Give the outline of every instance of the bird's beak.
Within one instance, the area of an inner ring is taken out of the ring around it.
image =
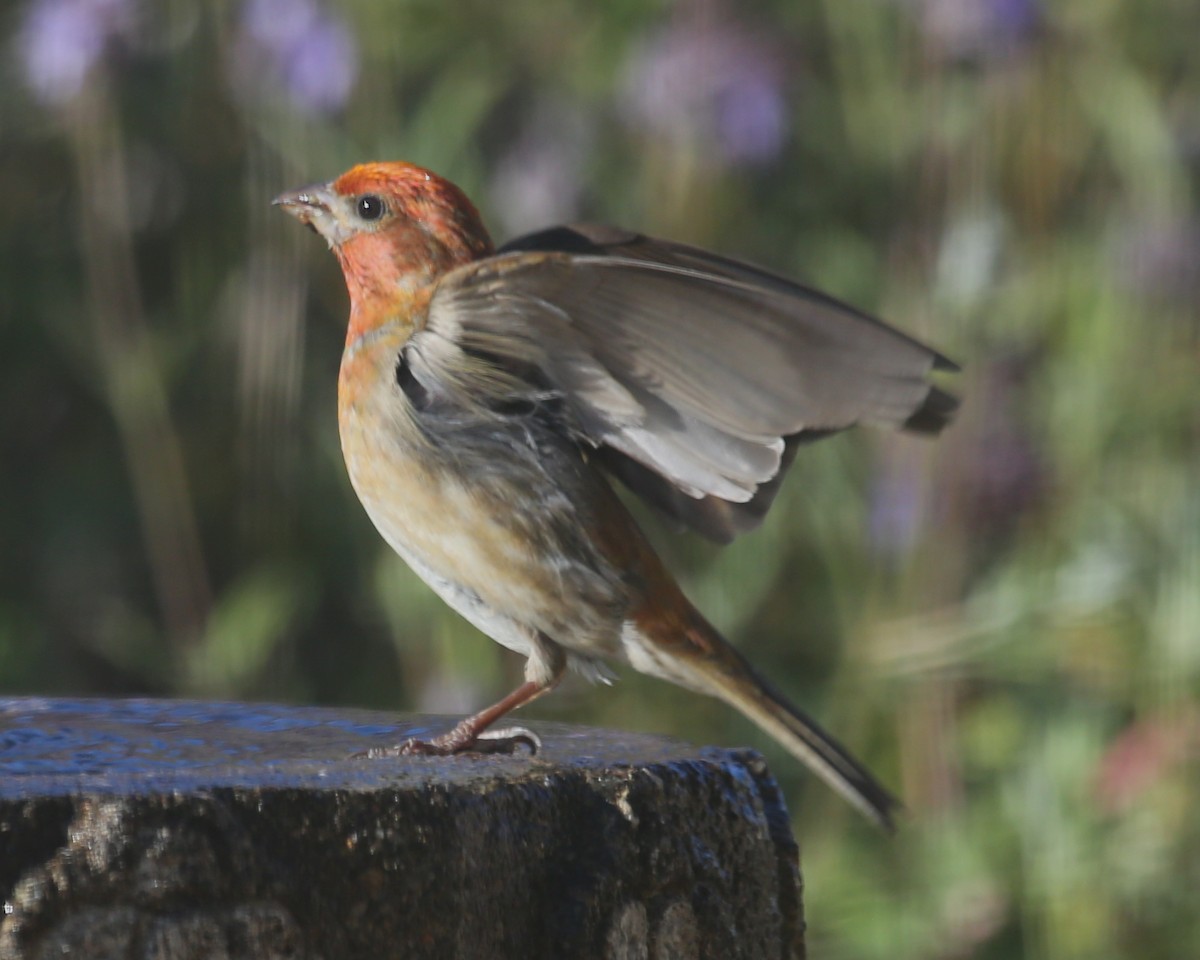
[[[314,184],[281,193],[272,202],[325,238],[331,246],[345,238],[338,212],[337,196],[333,191],[330,184]]]
[[[314,212],[319,210],[330,211],[332,207],[333,193],[329,184],[314,184],[282,193],[272,201],[273,205],[281,206],[290,214],[307,223]]]

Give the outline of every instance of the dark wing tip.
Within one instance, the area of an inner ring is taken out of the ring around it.
[[[933,361],[933,369],[937,371],[941,371],[953,373],[961,372],[962,369],[960,365],[939,353],[934,352]]]
[[[868,801],[872,806],[877,825],[887,834],[894,837],[897,832],[897,818],[905,815],[906,809],[901,801],[885,791],[880,795],[872,795]]]
[[[605,253],[612,246],[629,243],[638,239],[640,235],[629,231],[603,225],[578,223],[551,227],[515,238],[505,243],[497,250],[498,254],[517,252],[554,252],[584,255],[599,255]]]
[[[942,431],[952,420],[960,404],[959,398],[935,386],[931,386],[921,406],[909,416],[902,426],[905,431],[928,434],[936,434]]]

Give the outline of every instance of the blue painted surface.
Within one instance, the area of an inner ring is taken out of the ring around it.
[[[413,736],[428,737],[451,727],[457,718],[395,715],[377,712],[262,704],[159,700],[0,698],[0,799],[69,794],[134,794],[203,788],[276,787],[281,788],[374,789],[429,781],[433,764],[437,782],[460,783],[473,780],[526,778],[564,766],[596,767],[653,762],[728,761],[733,752],[700,750],[661,737],[552,724],[536,724],[545,746],[537,757],[526,756],[363,759],[352,754]]]

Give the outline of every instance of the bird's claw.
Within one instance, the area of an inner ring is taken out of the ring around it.
[[[536,756],[542,750],[542,742],[537,734],[527,728],[515,726],[493,730],[486,730],[480,733],[471,747],[472,752],[487,754],[514,754],[523,745],[528,751],[530,756]]]
[[[427,741],[412,737],[393,745],[384,747],[374,747],[352,754],[352,759],[376,759],[406,756],[452,756],[462,754],[497,755],[513,755],[523,746],[532,757],[542,750],[542,743],[539,736],[527,728],[514,726],[500,729],[482,731],[472,739],[466,740],[448,735]]]

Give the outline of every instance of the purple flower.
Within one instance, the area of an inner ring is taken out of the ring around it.
[[[343,108],[353,89],[358,73],[358,50],[354,37],[345,23],[320,9],[314,0],[250,0],[243,9],[242,32],[233,62],[233,80],[246,96],[259,96],[264,88],[283,92],[298,108],[311,113],[331,113]]]
[[[314,0],[248,0],[243,10],[242,22],[246,33],[265,48],[276,52],[286,50],[301,40],[317,19],[318,10]]]
[[[1001,540],[1014,535],[1022,518],[1038,509],[1051,485],[1051,473],[1032,435],[1026,408],[1029,383],[1036,378],[1039,359],[1034,351],[996,356],[977,373],[978,389],[974,406],[980,411],[971,438],[960,452],[958,485],[963,514],[975,541],[982,539]]]
[[[593,133],[590,117],[575,104],[547,100],[537,104],[524,123],[517,137],[498,164],[489,187],[491,204],[506,233],[516,234],[552,223],[569,221],[577,218],[582,190],[581,174],[590,152]]]
[[[1200,293],[1200,221],[1180,218],[1138,220],[1125,224],[1113,246],[1112,254],[1120,279],[1134,292],[1154,302],[1195,300]]]
[[[775,78],[765,69],[757,77],[749,70],[726,90],[720,98],[717,117],[719,137],[729,160],[734,163],[767,163],[779,152],[787,131],[787,119],[786,110]]]
[[[1037,0],[920,0],[923,30],[946,55],[959,58],[996,56],[1008,54],[1036,28],[1040,17]]]
[[[914,546],[921,523],[923,509],[921,476],[918,464],[910,457],[889,450],[873,480],[869,497],[868,538],[874,553],[884,557],[900,557],[909,552]]]
[[[637,52],[628,66],[623,101],[624,111],[631,122],[648,133],[705,156],[714,147],[720,160],[730,164],[765,163],[775,158],[783,146],[788,127],[787,110],[782,90],[783,70],[773,44],[717,17],[705,16],[689,13],[656,35]]]
[[[26,83],[39,99],[48,103],[64,103],[80,92],[89,73],[102,56],[111,39],[129,23],[128,0],[33,0],[17,36],[17,51]]]
[[[341,108],[347,101],[357,78],[357,48],[353,37],[344,24],[330,17],[322,16],[316,19],[309,28],[288,50],[284,68],[287,88],[294,102],[312,112],[333,112]]]

